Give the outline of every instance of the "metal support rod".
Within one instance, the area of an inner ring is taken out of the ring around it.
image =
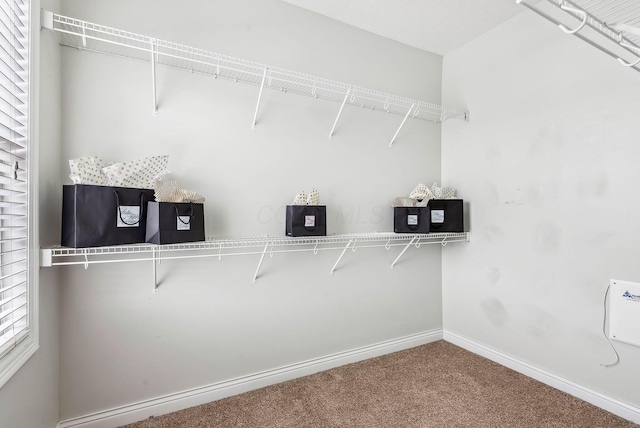
[[[156,57],[155,53],[156,47],[155,39],[151,39],[151,57],[152,79],[153,105],[153,115],[158,115],[157,109],[156,86]]]
[[[262,264],[267,250],[269,246],[269,244],[267,243],[264,248],[262,253],[256,270],[254,275],[253,282],[255,283]]]
[[[400,125],[398,129],[391,140],[389,144],[390,148],[391,147],[397,136],[404,125],[407,119],[414,108],[415,107],[415,103],[413,103],[408,111],[405,116]]]
[[[392,270],[394,266],[407,250],[416,240],[418,238],[414,236],[412,239],[405,247],[402,251],[397,257],[391,265]]]
[[[153,293],[157,292],[158,288],[157,273],[156,249],[153,249],[152,254],[153,260],[152,258],[153,270]]]
[[[257,103],[253,119],[252,129],[255,129],[256,125],[257,115],[258,115],[259,107],[263,91],[265,81],[268,68],[266,67],[265,67],[262,79],[258,96]]]
[[[349,240],[349,241],[341,253],[338,259],[332,268],[330,273],[332,276],[334,272],[339,263],[343,257],[345,253],[351,244],[354,243],[354,240]]]
[[[82,44],[83,48],[86,48],[87,43],[86,34],[86,23],[83,22],[82,27]]]
[[[344,99],[342,103],[337,116],[334,123],[330,133],[329,138],[332,138],[335,129],[342,112],[345,104],[347,100],[352,89],[353,88],[349,88],[349,89],[345,95]]]

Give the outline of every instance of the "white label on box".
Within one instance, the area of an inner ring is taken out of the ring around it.
[[[140,206],[119,206],[117,214],[117,227],[138,227],[140,219]]]
[[[440,223],[440,224],[445,222],[445,210],[431,210],[431,222],[434,223]]]
[[[418,215],[414,214],[412,215],[408,215],[407,220],[407,224],[410,226],[417,226],[418,224]]]
[[[305,227],[315,227],[315,215],[306,215],[305,218]]]
[[[178,216],[177,219],[177,230],[190,230],[190,220],[191,220],[190,216]]]

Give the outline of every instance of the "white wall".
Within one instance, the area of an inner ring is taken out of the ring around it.
[[[442,328],[440,248],[412,248],[392,271],[389,267],[400,250],[363,249],[347,254],[333,277],[328,274],[339,253],[277,255],[266,259],[258,283],[250,282],[259,257],[162,262],[159,293],[153,295],[150,263],[62,269],[60,325],[60,416],[62,420],[230,379],[408,335]],[[392,231],[392,198],[409,193],[416,184],[440,179],[440,125],[413,119],[406,124],[391,150],[387,145],[403,117],[346,106],[332,140],[327,138],[340,104],[265,89],[256,130],[250,128],[259,88],[163,68],[158,69],[159,116],[151,116],[151,72],[148,64],[64,48],[62,54],[63,174],[66,160],[91,153],[112,162],[168,153],[173,180],[206,196],[206,234],[218,236],[283,236],[283,208],[297,192],[317,187],[328,208],[328,233]],[[65,0],[62,12],[77,18],[276,66],[436,103],[440,103],[442,58],[361,31],[276,0],[226,1],[109,1]]]
[[[442,128],[443,181],[460,189],[460,195],[470,202],[471,244],[447,249],[443,256],[444,329],[637,407],[640,403],[638,388],[640,379],[639,348],[616,342],[622,362],[608,369],[600,365],[611,362],[615,357],[602,333],[603,297],[610,278],[639,281],[640,225],[638,218],[640,199],[636,198],[640,181],[639,148],[640,75],[574,37],[567,36],[556,27],[527,11],[445,57],[443,68],[443,104],[466,105],[471,111],[471,123],[447,122]]]
[[[58,420],[58,307],[59,303],[58,280],[58,273],[56,269],[40,270],[39,281],[39,349],[28,361],[0,390],[0,417],[2,426],[17,428],[54,427]],[[36,39],[31,45],[33,49],[37,49],[40,43],[40,67],[39,103],[38,110],[40,126],[39,133],[39,156],[42,160],[39,172],[39,195],[40,241],[45,246],[59,239],[59,219],[60,203],[57,194],[61,183],[59,177],[60,136],[60,51],[56,35],[44,31],[39,44]],[[50,10],[59,10],[60,2],[55,0],[32,1],[35,25],[39,26],[37,17],[41,6]],[[39,35],[39,29],[34,34]]]

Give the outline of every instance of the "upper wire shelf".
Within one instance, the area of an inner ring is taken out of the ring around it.
[[[548,0],[538,3],[532,0],[517,0],[515,2],[524,6],[557,25],[565,33],[574,35],[582,40],[615,58],[624,66],[640,71],[640,7],[640,0]],[[552,6],[550,10],[544,7],[543,3]]]
[[[161,65],[251,84],[278,90],[334,101],[387,112],[435,122],[441,122],[447,119],[456,118],[468,120],[468,111],[461,110],[366,88],[224,55],[201,49],[133,33],[44,11],[43,16],[43,27],[63,34],[61,44],[67,46],[155,63]]]

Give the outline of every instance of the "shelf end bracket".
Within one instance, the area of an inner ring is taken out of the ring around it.
[[[153,276],[153,291],[155,294],[158,290],[157,270],[157,266],[160,262],[159,254],[158,250],[154,248],[152,251]]]
[[[262,78],[259,92],[258,96],[257,103],[253,119],[252,128],[253,129],[257,128],[256,127],[256,122],[260,103],[264,87],[266,77],[268,69],[269,68],[265,66]]]
[[[352,245],[350,244],[355,244],[353,239],[350,239],[344,249],[342,251],[338,259],[332,268],[330,274],[333,275],[335,270],[343,257],[348,248]]]
[[[264,248],[262,253],[256,270],[254,275],[253,282],[255,283],[257,279],[260,269],[264,259],[266,253],[269,246],[269,243],[267,243]]]
[[[397,257],[391,265],[392,270],[398,261],[404,254],[407,250],[417,239],[417,238],[415,235],[411,240],[405,247]]]
[[[404,125],[407,119],[413,110],[415,106],[415,103],[413,103],[402,121],[398,129],[391,140],[389,144],[391,148],[397,136]]]
[[[151,39],[151,61],[152,81],[153,103],[153,115],[156,116],[158,115],[157,99],[156,86],[156,69],[157,51],[157,47],[155,39]]]
[[[337,116],[334,122],[333,126],[329,135],[329,139],[330,137],[331,139],[334,132],[337,125],[339,119],[341,115],[346,102],[352,90],[352,87],[350,87],[345,95]]]

